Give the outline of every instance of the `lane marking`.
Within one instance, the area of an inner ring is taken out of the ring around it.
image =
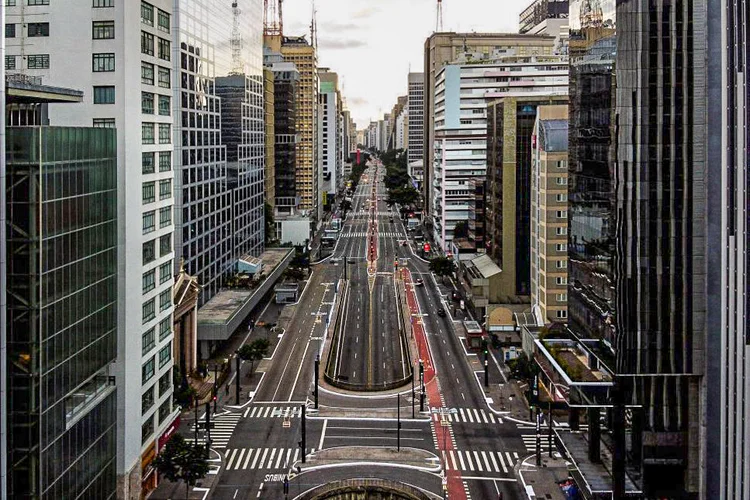
[[[319,448],[323,450],[323,445],[328,424],[328,419],[324,419],[321,435],[319,442]]]

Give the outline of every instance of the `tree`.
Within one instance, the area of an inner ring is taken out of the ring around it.
[[[284,272],[284,276],[289,279],[297,281],[302,281],[305,277],[305,273],[303,269],[298,267],[288,267]]]
[[[251,363],[250,371],[248,375],[251,376],[254,370],[255,362],[263,359],[267,354],[268,350],[270,347],[270,340],[259,338],[248,344],[243,345],[239,350],[239,354],[240,358]]]
[[[454,227],[453,236],[454,239],[459,238],[464,238],[468,237],[468,225],[465,221],[461,221],[456,223]]]
[[[265,227],[265,243],[267,244],[272,241],[275,237],[275,224],[273,211],[271,207],[268,203],[264,203]]]
[[[160,474],[164,475],[167,479],[173,482],[184,482],[186,486],[186,499],[188,498],[190,489],[193,486],[209,472],[206,447],[200,445],[196,446],[187,441],[177,432],[167,443],[160,453],[154,459],[152,464]]]
[[[523,380],[531,384],[535,375],[538,373],[538,368],[537,364],[528,358],[525,352],[522,352],[517,358],[509,361],[508,366],[510,370],[511,377],[519,380]]]
[[[399,187],[389,190],[387,201],[388,205],[398,204],[402,206],[413,204],[417,202],[419,198],[419,192],[411,186]]]
[[[443,256],[439,256],[430,260],[429,267],[430,271],[434,272],[436,275],[441,277],[450,276],[456,271],[456,266],[455,262],[451,259],[447,257]]]

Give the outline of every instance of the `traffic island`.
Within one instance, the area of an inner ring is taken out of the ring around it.
[[[433,453],[423,449],[401,447],[400,452],[394,447],[373,447],[347,446],[320,450],[308,456],[304,464],[298,461],[294,465],[293,469],[303,472],[329,467],[336,467],[348,464],[386,465],[404,467],[425,472],[439,473],[441,469],[439,457]]]

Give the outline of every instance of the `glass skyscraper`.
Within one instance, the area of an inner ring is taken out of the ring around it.
[[[116,488],[116,394],[113,365],[117,355],[117,158],[115,129],[95,128],[31,127],[7,128],[8,190],[8,244],[9,418],[9,469],[11,498],[72,498],[105,499],[114,497]]]

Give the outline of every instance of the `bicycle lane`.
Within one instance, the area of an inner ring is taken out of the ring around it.
[[[438,376],[430,352],[423,325],[420,321],[412,321],[412,327],[416,341],[419,354],[424,363],[424,380],[428,402],[430,408],[439,408],[443,407],[438,381]],[[460,472],[451,467],[446,473],[448,495],[451,500],[466,500],[467,498]],[[441,426],[432,418],[432,424],[435,430],[438,451],[441,457],[446,453],[454,449],[453,441],[449,433],[449,427]],[[420,311],[413,286],[406,286],[407,294],[407,302],[412,318],[421,318]],[[401,269],[402,277],[406,285],[412,284],[410,269]],[[442,470],[448,469],[444,465]]]

